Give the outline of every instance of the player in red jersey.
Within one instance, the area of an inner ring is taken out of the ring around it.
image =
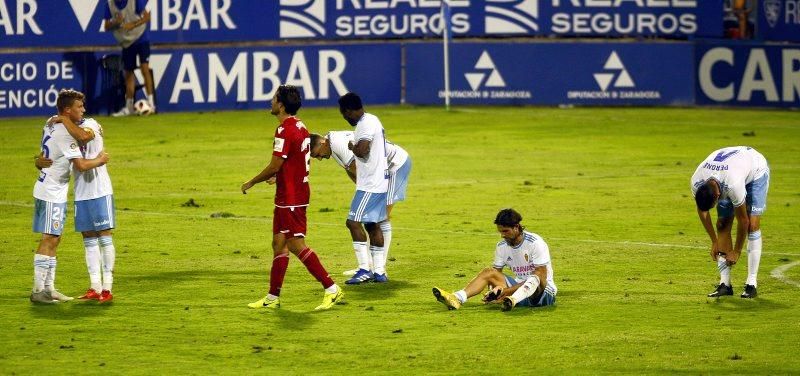
[[[252,308],[280,308],[279,297],[280,291],[288,265],[290,252],[297,256],[311,273],[325,288],[324,300],[315,310],[325,310],[342,301],[344,294],[340,287],[336,285],[320,262],[315,252],[308,247],[304,241],[306,230],[306,209],[309,204],[310,192],[308,175],[310,168],[310,140],[309,133],[302,121],[295,116],[301,105],[301,95],[296,87],[289,85],[280,85],[271,102],[271,114],[276,116],[280,123],[275,132],[273,152],[270,163],[257,175],[242,185],[241,190],[243,194],[256,184],[265,181],[276,184],[275,206],[273,220],[273,237],[272,246],[274,254],[270,276],[270,292],[261,300],[247,305]]]

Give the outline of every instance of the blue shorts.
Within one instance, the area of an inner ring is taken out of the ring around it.
[[[55,203],[41,200],[35,198],[35,206],[33,220],[33,232],[49,234],[57,236],[61,235],[64,228],[67,211],[67,203]]]
[[[386,220],[387,216],[386,207],[387,198],[386,200],[387,193],[374,193],[357,190],[351,203],[348,219],[358,222],[365,223],[377,223]]]
[[[533,296],[516,303],[516,306],[533,307],[538,307],[549,306],[554,305],[556,300],[556,296],[546,289],[539,298],[534,301]],[[506,275],[506,282],[508,288],[517,284],[516,280],[510,276]]]
[[[387,205],[391,205],[397,202],[405,200],[406,190],[412,165],[410,156],[403,165],[394,173],[390,173],[389,182],[389,190],[387,193]]]
[[[124,70],[129,71],[133,71],[142,63],[149,63],[150,51],[150,45],[149,41],[142,42],[138,41],[130,46],[122,49],[122,57]],[[137,55],[139,59],[139,63],[137,65]]]
[[[99,231],[111,229],[115,227],[115,213],[113,195],[109,195],[98,198],[87,200],[75,201],[75,232],[94,231]]]
[[[768,170],[763,176],[746,185],[746,202],[748,213],[752,216],[761,216],[765,212],[767,203],[767,196],[769,185],[770,171]],[[718,201],[717,208],[718,217],[732,217],[734,214],[734,208],[730,199],[723,199]]]

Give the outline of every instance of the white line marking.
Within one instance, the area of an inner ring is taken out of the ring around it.
[[[800,282],[795,281],[786,277],[784,273],[795,266],[800,265],[800,261],[795,261],[788,264],[782,265],[774,269],[770,272],[770,276],[777,279],[782,282],[792,285],[796,287],[800,287]]]

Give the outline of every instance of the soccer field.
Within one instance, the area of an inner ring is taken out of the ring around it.
[[[390,283],[345,287],[346,303],[326,312],[314,312],[323,290],[295,257],[291,258],[278,312],[254,311],[245,306],[267,293],[274,187],[261,183],[242,196],[239,186],[267,165],[276,121],[267,111],[173,114],[123,119],[102,117],[117,209],[115,299],[109,306],[77,301],[50,306],[33,306],[28,300],[32,278],[32,254],[40,238],[31,232],[33,183],[38,175],[31,158],[38,150],[43,118],[0,119],[2,182],[0,186],[0,368],[1,374],[86,373],[162,374],[455,374],[696,373],[799,374],[800,296],[800,116],[797,112],[708,109],[497,108],[456,108],[366,107],[383,121],[388,138],[408,150],[414,162],[407,198],[392,211],[394,232],[388,267]],[[708,256],[709,241],[697,218],[688,181],[698,163],[717,147],[751,145],[767,157],[772,170],[767,212],[761,221],[764,239],[757,300],[739,299],[746,275],[746,254],[733,269],[734,296],[718,300],[705,298],[719,280],[715,264]],[[492,220],[499,209],[512,206],[523,215],[523,225],[549,242],[559,292],[556,308],[501,311],[474,298],[458,311],[447,311],[431,294],[432,285],[455,291],[491,262],[498,234]],[[308,241],[338,284],[345,286],[341,272],[356,265],[345,221],[354,186],[334,160],[312,161]],[[71,202],[68,223],[58,253],[57,288],[75,297],[89,287],[81,236],[73,231]],[[333,108],[310,108],[298,113],[313,133],[351,128]]]

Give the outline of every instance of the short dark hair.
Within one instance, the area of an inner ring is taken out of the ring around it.
[[[698,209],[702,211],[709,211],[713,207],[714,201],[714,196],[712,187],[707,183],[700,186],[697,190],[695,194],[695,201]]]
[[[278,88],[276,93],[278,101],[284,105],[286,113],[291,115],[295,115],[301,107],[301,95],[299,90],[296,86],[290,85],[280,85]]]
[[[310,148],[312,148],[312,149],[319,143],[320,143],[323,136],[320,135],[315,133],[311,133],[309,137],[310,137]]]
[[[500,210],[495,219],[494,224],[506,227],[514,227],[521,224],[522,216],[518,212],[511,208],[507,208]]]
[[[78,91],[70,89],[62,89],[59,93],[57,97],[56,106],[58,111],[60,112],[72,106],[75,101],[79,100],[84,102],[85,95]]]
[[[349,92],[342,96],[338,99],[338,103],[341,110],[359,110],[363,108],[363,105],[360,97],[356,93],[352,92]]]

